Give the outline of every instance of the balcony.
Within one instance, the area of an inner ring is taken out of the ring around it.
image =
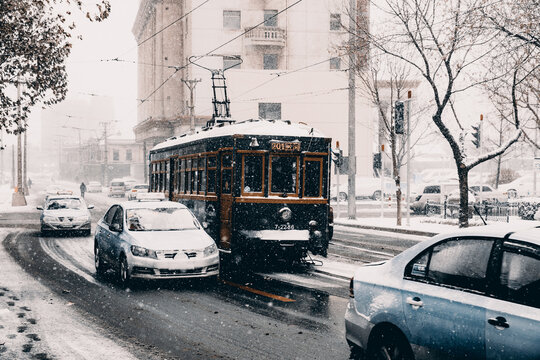
[[[285,30],[277,27],[260,26],[246,33],[245,38],[245,45],[258,46],[277,46],[281,47],[285,46],[286,40],[286,34]]]

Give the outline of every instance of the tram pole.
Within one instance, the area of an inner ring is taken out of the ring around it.
[[[194,94],[195,88],[198,82],[201,82],[201,79],[196,79],[188,80],[182,79],[182,82],[184,82],[190,91],[190,107],[189,105],[190,113],[190,130],[193,131],[195,130],[194,107],[195,109],[194,100]]]
[[[350,14],[349,25],[349,44],[350,48],[349,55],[349,74],[348,83],[349,89],[348,96],[349,94],[348,132],[348,154],[349,158],[348,175],[348,219],[356,219],[356,196],[355,191],[356,161],[355,138],[355,62],[355,46],[353,46],[355,42],[356,18],[356,0],[349,0],[349,7]]]

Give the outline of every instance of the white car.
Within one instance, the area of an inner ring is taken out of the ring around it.
[[[164,201],[138,201],[112,205],[97,225],[94,244],[95,266],[97,275],[101,276],[109,268],[114,269],[120,285],[126,287],[132,278],[156,279],[165,279],[218,277],[219,271],[219,256],[217,247],[214,241],[205,231],[195,217],[187,207],[176,202]]]
[[[499,189],[504,192],[507,193],[510,198],[530,197],[534,196],[534,176],[531,174],[527,174],[507,184],[500,185]],[[537,195],[540,195],[540,174],[538,174],[536,178],[536,189]]]
[[[346,339],[351,348],[351,358],[360,357],[363,352],[367,359],[540,359],[540,228],[529,225],[525,228],[505,224],[468,229],[450,234],[439,235],[421,242],[386,262],[367,264],[357,269],[350,283],[350,297],[345,316]]]
[[[490,185],[482,184],[484,185],[475,185],[469,186],[469,189],[473,191],[475,195],[477,201],[481,202],[485,201],[492,202],[508,202],[508,193],[497,189],[493,189]]]
[[[42,211],[40,218],[41,228],[42,235],[47,235],[53,232],[80,231],[86,236],[89,236],[91,231],[91,219],[89,210],[95,207],[92,205],[86,205],[85,200],[78,196],[68,195],[50,195],[45,202],[44,206],[38,206],[37,209]]]
[[[355,192],[356,198],[370,198],[374,200],[379,200],[381,196],[381,178],[365,177],[355,177]],[[339,189],[340,201],[346,201],[348,196],[348,183],[345,176],[341,176],[340,179]],[[389,178],[385,178],[384,184],[385,190],[385,194],[395,194],[395,181]],[[330,193],[331,199],[335,199],[337,196],[337,182],[333,180]]]
[[[148,193],[149,186],[146,184],[136,184],[131,187],[131,190],[128,191],[128,200],[133,200],[137,199],[139,194],[146,193]]]
[[[98,192],[102,192],[102,184],[96,181],[90,181],[87,186],[87,192],[91,193]]]

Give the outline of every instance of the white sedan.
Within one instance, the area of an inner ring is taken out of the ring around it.
[[[97,276],[103,275],[107,268],[113,269],[121,286],[126,287],[132,278],[157,279],[165,279],[217,277],[219,273],[219,256],[217,247],[213,239],[208,235],[188,208],[179,203],[167,201],[138,201],[112,205],[97,225],[94,244],[95,265]]]
[[[38,206],[37,209],[42,211],[40,218],[41,228],[41,234],[46,235],[53,232],[82,231],[85,236],[90,235],[91,229],[91,222],[90,213],[87,209],[91,209],[95,206],[91,205],[87,206],[84,200],[78,196],[68,195],[51,195],[47,197],[44,206]]]

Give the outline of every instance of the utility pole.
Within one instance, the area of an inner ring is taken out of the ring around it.
[[[198,82],[201,82],[201,79],[197,79],[189,80],[182,79],[182,82],[184,82],[190,91],[190,107],[189,105],[190,113],[190,130],[193,132],[195,129],[194,108],[195,107],[194,102],[194,91],[196,86]]]
[[[108,186],[109,181],[108,174],[108,136],[107,132],[109,123],[105,122],[102,122],[101,125],[103,126],[104,130],[103,136],[104,138],[104,172],[103,177],[105,186]]]
[[[356,161],[355,138],[355,58],[356,52],[354,51],[355,47],[356,15],[356,0],[349,0],[350,15],[349,24],[349,44],[350,48],[349,55],[349,76],[348,80],[349,92],[348,135],[348,154],[349,158],[348,191],[348,219],[356,219],[356,196],[355,191]]]
[[[412,95],[412,91],[410,89],[408,92],[407,108],[406,119],[406,133],[407,139],[406,137],[407,145],[407,179],[406,198],[407,214],[406,225],[410,227],[410,191],[411,169],[411,159],[410,155],[411,147],[411,137],[410,116]]]
[[[27,171],[27,158],[28,160],[27,152],[28,148],[27,143],[27,128],[26,124],[27,122],[25,119],[25,128],[23,141],[24,145],[24,150],[23,155],[24,153],[23,162],[23,190],[25,195],[29,195],[28,185],[27,178],[28,180]]]
[[[11,188],[14,188],[15,186],[15,173],[16,169],[15,162],[15,148],[14,144],[12,144],[11,151],[12,160],[11,183]]]

